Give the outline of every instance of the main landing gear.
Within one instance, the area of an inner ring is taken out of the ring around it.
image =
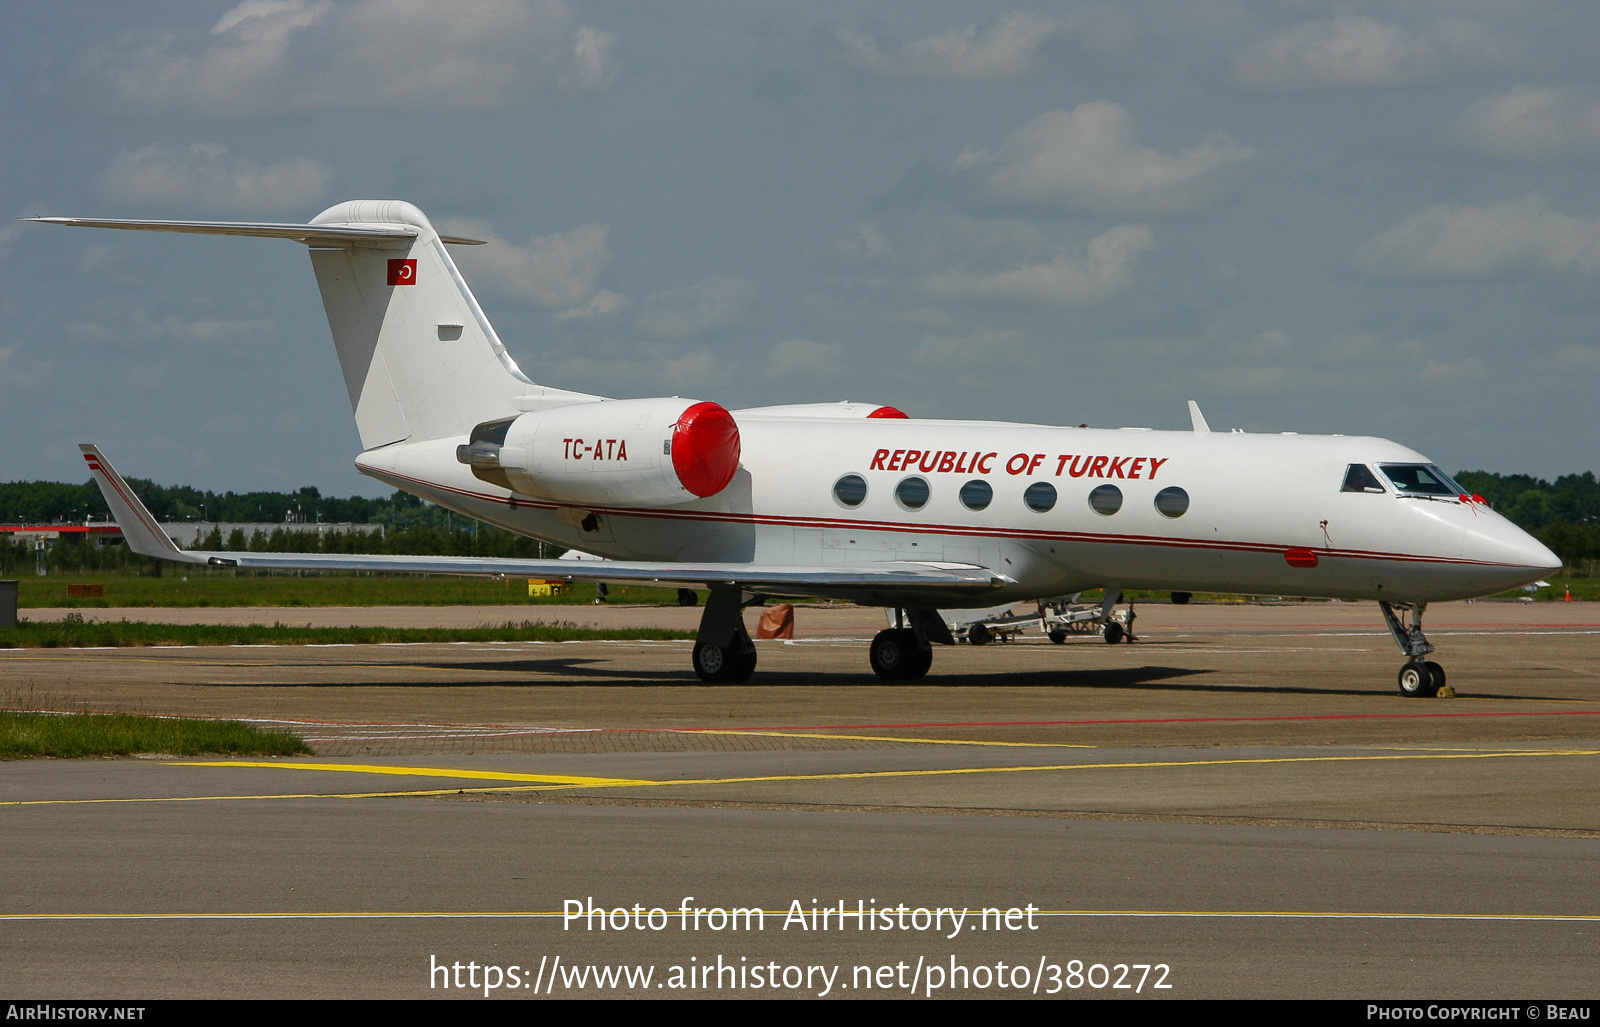
[[[947,625],[935,610],[895,608],[895,627],[883,630],[874,637],[870,649],[870,663],[877,676],[887,681],[906,681],[919,679],[926,675],[932,664],[931,640],[953,645],[954,640]]]
[[[712,684],[744,683],[751,678],[757,663],[757,651],[742,620],[742,591],[736,587],[712,588],[704,609],[692,657],[695,671],[702,681]]]
[[[1398,686],[1401,694],[1410,697],[1431,697],[1437,695],[1446,685],[1446,674],[1439,664],[1424,658],[1435,650],[1424,636],[1421,623],[1426,604],[1396,604],[1380,601],[1380,607],[1395,641],[1407,658],[1398,675]]]
[[[743,592],[736,586],[712,587],[703,612],[692,658],[696,675],[707,684],[735,684],[749,681],[757,665],[757,651],[742,620]],[[934,609],[895,609],[895,627],[879,632],[870,645],[870,663],[875,673],[884,680],[907,681],[924,677],[932,665],[931,642],[954,644],[948,626]]]

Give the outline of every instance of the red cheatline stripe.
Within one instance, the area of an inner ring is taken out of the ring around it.
[[[1523,711],[1389,714],[1349,714],[1249,717],[1147,718],[1113,719],[1004,721],[1000,722],[947,722],[811,725],[748,726],[735,728],[677,729],[631,729],[683,733],[737,730],[795,731],[977,727],[1085,725],[1186,723],[1235,723],[1375,719],[1465,718],[1538,716],[1600,715],[1600,710],[1574,711]]]
[[[1278,554],[1291,547],[1269,543],[1191,540],[1169,537],[1123,535],[1047,530],[1021,531],[1014,529],[976,527],[969,525],[923,524],[745,513],[721,513],[706,511],[670,511],[657,509],[589,507],[597,513],[622,517],[833,528],[904,533],[1010,538],[1040,541],[1084,542]],[[1521,566],[1453,557],[1416,555],[1355,550],[1331,549],[1320,551],[1323,556],[1396,562],[1480,566]],[[415,478],[385,469],[384,474],[433,489],[484,502],[510,506],[510,499]],[[558,504],[516,497],[516,506],[534,509],[556,509]]]

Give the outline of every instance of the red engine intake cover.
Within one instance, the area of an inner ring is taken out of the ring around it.
[[[714,402],[701,402],[690,407],[680,416],[673,430],[671,457],[675,473],[685,489],[702,498],[717,494],[729,484],[737,470],[741,455],[740,437],[735,421],[726,409]]]

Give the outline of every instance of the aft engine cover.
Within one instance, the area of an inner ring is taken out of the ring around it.
[[[526,495],[575,506],[647,507],[679,504],[714,495],[726,488],[738,469],[741,450],[737,425],[728,411],[716,403],[668,398],[583,403],[524,414],[508,422],[489,422],[474,429],[471,445],[458,448],[458,459],[473,466],[476,476]]]

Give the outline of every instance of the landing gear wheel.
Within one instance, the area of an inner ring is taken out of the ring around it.
[[[913,680],[926,674],[931,665],[932,652],[919,646],[915,632],[908,629],[887,629],[875,635],[870,650],[870,663],[875,673],[884,680]]]
[[[1436,679],[1431,668],[1439,665],[1420,661],[1413,661],[1405,664],[1401,669],[1398,676],[1398,687],[1402,695],[1409,697],[1430,697],[1435,695],[1438,689],[1443,683],[1444,674],[1441,668]]]
[[[975,623],[968,627],[967,640],[971,645],[984,645],[991,641],[992,637],[988,628],[984,624]]]
[[[1431,686],[1435,695],[1446,686],[1446,676],[1444,670],[1440,664],[1432,661],[1429,661],[1425,664],[1430,674],[1431,682]]]
[[[1067,631],[1050,631],[1047,636],[1051,642],[1055,644],[1064,644],[1067,638]]]
[[[1106,624],[1103,634],[1106,642],[1110,644],[1115,644],[1123,640],[1126,634],[1122,625],[1114,621]]]
[[[691,589],[681,588],[677,590],[677,605],[681,607],[693,607],[699,604],[699,598],[697,593]]]
[[[714,684],[741,683],[749,680],[756,666],[757,654],[753,651],[746,653],[733,652],[718,646],[702,642],[695,645],[692,658],[695,670],[702,681]]]

